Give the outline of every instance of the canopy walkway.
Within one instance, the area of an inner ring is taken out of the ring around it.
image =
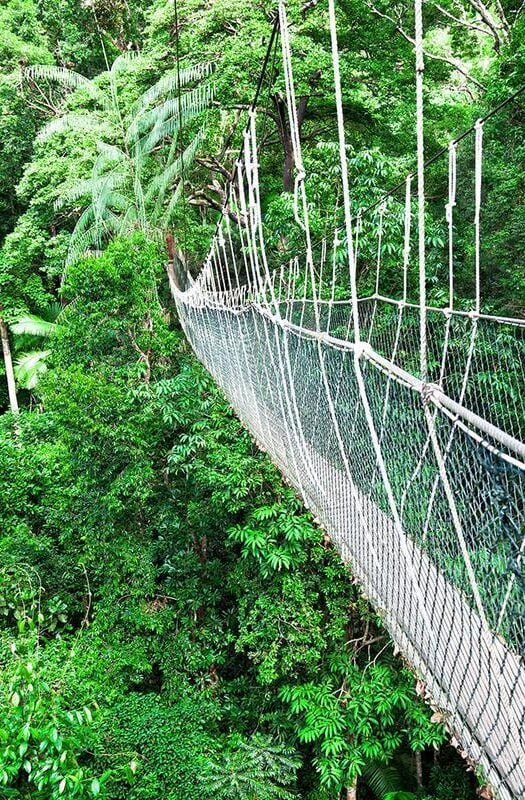
[[[267,253],[260,200],[256,113],[252,109],[225,209],[201,273],[184,288],[171,283],[181,321],[195,352],[227,395],[237,414],[328,532],[387,626],[396,644],[421,679],[428,699],[438,709],[460,748],[477,764],[502,798],[525,798],[525,669],[522,659],[525,642],[524,559],[525,543],[525,321],[490,313],[480,290],[480,233],[484,120],[477,122],[474,132],[472,303],[455,307],[454,241],[457,175],[457,140],[449,146],[449,186],[444,211],[448,233],[448,276],[443,307],[428,305],[425,257],[425,207],[422,98],[421,8],[416,4],[418,174],[408,177],[401,221],[403,246],[398,271],[399,290],[393,296],[381,294],[383,241],[392,204],[377,204],[377,257],[374,292],[364,293],[359,249],[363,218],[352,219],[345,147],[334,2],[329,3],[345,226],[326,241],[312,243],[296,107],[286,7],[280,0],[279,26],[296,172],[294,207],[296,224],[304,232],[305,252],[277,268]],[[340,249],[344,249],[347,296],[341,300]],[[412,185],[418,193],[417,213],[413,212]]]

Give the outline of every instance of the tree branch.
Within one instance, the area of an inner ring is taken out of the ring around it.
[[[479,15],[492,32],[495,43],[494,46],[496,52],[499,52],[501,45],[501,39],[500,32],[503,31],[505,41],[508,37],[508,24],[504,15],[500,21],[502,25],[498,26],[492,15],[481,0],[466,0],[469,4]]]
[[[493,38],[493,32],[479,26],[474,23],[468,21],[468,20],[457,17],[437,3],[434,3],[434,6],[439,10],[441,14],[462,26],[468,29],[476,31]]]
[[[230,171],[214,157],[211,156],[206,158],[196,158],[195,161],[200,165],[212,172],[217,172],[223,176],[228,182],[233,182],[234,178],[234,174]]]
[[[244,218],[233,211],[228,205],[224,206],[223,203],[206,194],[205,190],[196,190],[188,199],[189,205],[211,208],[219,212],[223,212],[236,224],[246,228],[246,222]]]
[[[470,74],[461,63],[456,59],[432,53],[425,49],[423,50],[425,57],[448,64],[460,73],[469,81],[476,85],[480,90],[485,91],[486,87]],[[413,46],[415,46],[415,41],[400,25],[391,15],[379,11],[372,3],[368,2],[366,4],[374,14],[388,21],[393,24],[397,32],[407,41]]]

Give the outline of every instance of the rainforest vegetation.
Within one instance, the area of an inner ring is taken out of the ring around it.
[[[0,0],[0,512],[0,798],[143,800],[352,800],[469,800],[476,797],[476,776],[447,742],[442,716],[423,702],[424,689],[393,648],[387,633],[327,538],[265,455],[261,453],[193,354],[179,325],[166,274],[169,259],[196,275],[214,230],[270,39],[276,8],[267,0]],[[348,158],[354,201],[366,207],[413,168],[415,151],[413,9],[406,0],[338,0],[338,17]],[[525,17],[519,0],[426,0],[426,149],[430,155],[525,83]],[[289,0],[301,132],[308,172],[312,225],[321,236],[336,205],[338,170],[333,156],[337,138],[327,11],[325,0]],[[486,230],[498,275],[482,265],[484,284],[498,308],[516,316],[524,304],[520,255],[525,251],[525,113],[518,97],[492,122]],[[294,166],[277,48],[257,101],[265,223],[276,250],[295,247],[291,198]],[[446,185],[446,162],[431,173],[429,203]],[[429,233],[430,263],[444,243],[437,227]]]

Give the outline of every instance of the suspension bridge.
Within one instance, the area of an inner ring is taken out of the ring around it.
[[[416,62],[417,174],[407,176],[402,211],[402,255],[398,265],[398,291],[382,295],[382,247],[393,205],[384,200],[377,205],[377,259],[373,291],[365,291],[359,264],[363,218],[352,218],[347,163],[334,0],[328,2],[345,226],[320,242],[312,242],[292,65],[290,32],[285,3],[280,0],[278,25],[295,166],[294,216],[305,242],[305,252],[277,268],[267,252],[261,206],[255,103],[251,109],[236,170],[209,254],[198,277],[181,286],[171,277],[171,287],[183,327],[195,351],[229,399],[237,414],[326,530],[386,624],[399,650],[419,677],[428,701],[438,710],[459,749],[478,766],[501,799],[525,798],[525,606],[524,598],[525,516],[525,320],[491,313],[490,298],[483,298],[480,271],[484,119],[473,127],[473,247],[471,304],[455,304],[455,223],[459,138],[448,147],[448,193],[443,211],[448,240],[448,276],[443,307],[427,303],[425,180],[423,138],[423,63],[421,2],[416,0]],[[344,244],[347,296],[341,299],[340,251]],[[505,381],[489,380],[496,371],[505,375]]]

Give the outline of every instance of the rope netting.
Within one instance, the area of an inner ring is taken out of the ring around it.
[[[473,161],[467,159],[470,217],[460,218],[458,139],[449,147],[448,190],[442,208],[446,257],[438,276],[443,288],[441,306],[427,302],[425,223],[428,211],[423,182],[422,121],[422,60],[418,54],[418,174],[407,178],[404,197],[389,196],[367,213],[352,218],[342,112],[334,2],[329,2],[345,224],[324,241],[312,242],[291,60],[290,35],[285,4],[280,0],[279,17],[286,94],[295,165],[294,219],[304,238],[305,251],[281,264],[266,248],[260,193],[256,114],[252,108],[227,202],[202,271],[185,289],[171,283],[181,322],[197,355],[222,388],[243,422],[324,526],[387,625],[396,644],[423,681],[430,699],[463,750],[485,770],[486,777],[503,798],[525,798],[525,565],[525,398],[525,320],[500,314],[492,299],[482,297],[482,241],[483,119],[476,124],[472,139],[462,137],[461,147],[472,147]],[[470,277],[462,273],[458,300],[456,242],[462,226],[470,231]],[[398,243],[389,251],[385,244],[389,238]]]

